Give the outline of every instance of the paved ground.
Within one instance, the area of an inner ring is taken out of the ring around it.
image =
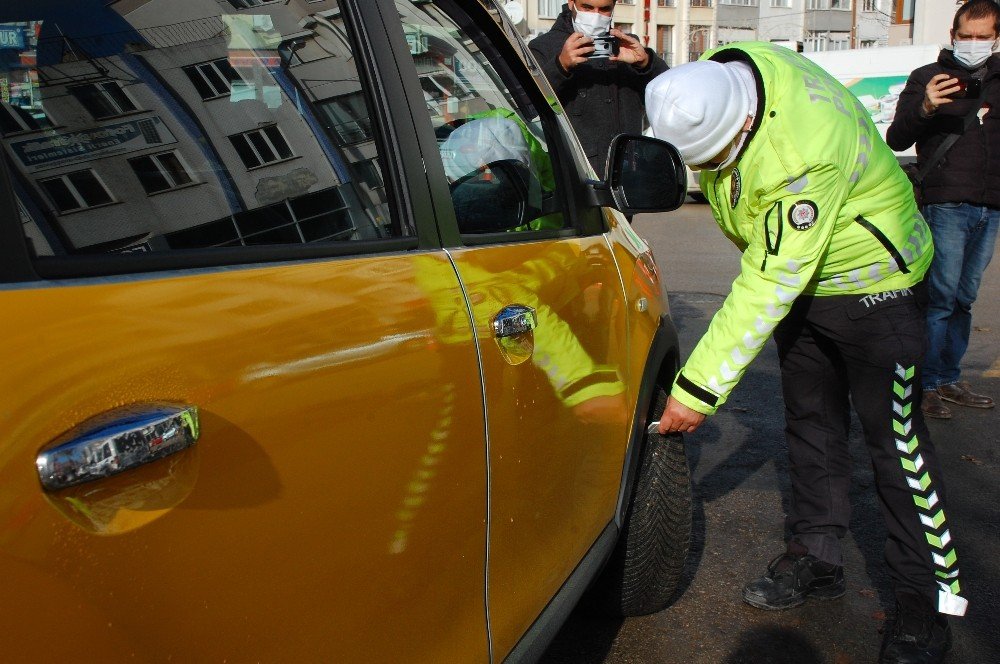
[[[852,499],[854,512],[845,548],[848,595],[832,603],[810,602],[797,610],[764,613],[742,604],[738,594],[745,581],[761,574],[768,560],[783,549],[782,520],[789,493],[777,361],[774,345],[770,341],[723,409],[686,441],[695,489],[694,541],[682,593],[671,608],[654,616],[614,621],[576,611],[543,658],[544,663],[784,663],[793,664],[873,662],[877,657],[885,614],[894,607],[881,552],[884,530],[877,507],[870,464],[855,421],[852,443],[855,465]],[[956,641],[949,662],[1000,662],[1000,442],[1000,409],[985,411],[962,409],[952,421],[929,423],[948,483],[952,524],[971,607],[968,617],[953,622]],[[688,204],[676,213],[636,218],[634,226],[652,245],[671,292],[670,307],[685,351],[690,350],[723,300],[738,269],[738,254],[716,229],[706,205]],[[991,266],[975,309],[975,329],[966,363],[966,377],[994,395],[1000,395],[1000,259]]]

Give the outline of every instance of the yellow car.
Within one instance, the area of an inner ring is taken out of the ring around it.
[[[672,147],[654,139],[622,136],[609,148],[609,180],[597,182],[556,99],[510,24],[494,3],[445,0],[8,0],[0,5],[0,304],[4,322],[0,336],[0,573],[4,590],[0,651],[5,662],[156,661],[494,662],[535,660],[586,589],[603,608],[625,616],[656,611],[670,603],[687,550],[690,525],[689,481],[682,440],[648,434],[676,372],[679,354],[656,264],[626,215],[675,209],[685,197],[685,168]]]

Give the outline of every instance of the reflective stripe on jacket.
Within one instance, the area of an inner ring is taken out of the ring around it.
[[[702,171],[701,187],[724,234],[743,251],[741,271],[723,305],[678,376],[671,395],[695,411],[711,414],[724,402],[796,297],[803,294],[820,296],[874,293],[904,289],[921,282],[933,255],[930,233],[914,202],[911,184],[873,125],[867,111],[848,90],[811,61],[783,47],[766,43],[742,43],[708,51],[703,57],[723,62],[742,61],[751,65],[758,87],[758,106],[751,132],[736,162],[719,172]]]

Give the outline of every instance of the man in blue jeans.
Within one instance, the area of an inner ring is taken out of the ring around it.
[[[993,408],[993,398],[973,392],[967,382],[960,380],[960,364],[968,345],[971,328],[971,311],[983,274],[992,257],[1000,219],[1000,57],[994,53],[1000,34],[1000,8],[994,0],[970,0],[957,10],[953,23],[951,47],[941,50],[937,62],[913,70],[898,101],[895,118],[886,135],[886,142],[897,152],[916,144],[918,166],[934,158],[940,145],[952,134],[961,135],[922,179],[923,213],[934,237],[935,255],[927,277],[929,301],[927,318],[928,350],[924,366],[922,408],[926,416],[945,419],[953,416],[946,402],[977,408]],[[980,79],[981,93],[970,93],[969,79]],[[977,117],[966,130],[966,118],[975,112]]]

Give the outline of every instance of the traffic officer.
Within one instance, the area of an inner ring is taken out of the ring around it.
[[[743,599],[757,608],[782,609],[801,605],[808,596],[832,600],[845,594],[841,542],[849,527],[851,463],[848,447],[850,402],[859,416],[875,470],[878,497],[888,532],[885,554],[896,591],[898,617],[882,654],[882,662],[940,662],[951,643],[946,614],[963,615],[968,601],[962,596],[957,560],[944,507],[944,489],[937,459],[920,410],[921,363],[925,348],[923,278],[933,254],[929,229],[915,206],[911,185],[862,106],[850,92],[808,59],[773,43],[741,43],[706,52],[701,61],[682,65],[658,76],[647,88],[646,101],[652,134],[675,145],[687,163],[700,170],[700,184],[721,229],[743,252],[740,272],[724,304],[678,374],[659,426],[661,432],[692,432],[723,404],[772,331],[780,357],[792,490],[787,526],[791,534],[786,551],[770,562],[764,575],[744,586]]]

